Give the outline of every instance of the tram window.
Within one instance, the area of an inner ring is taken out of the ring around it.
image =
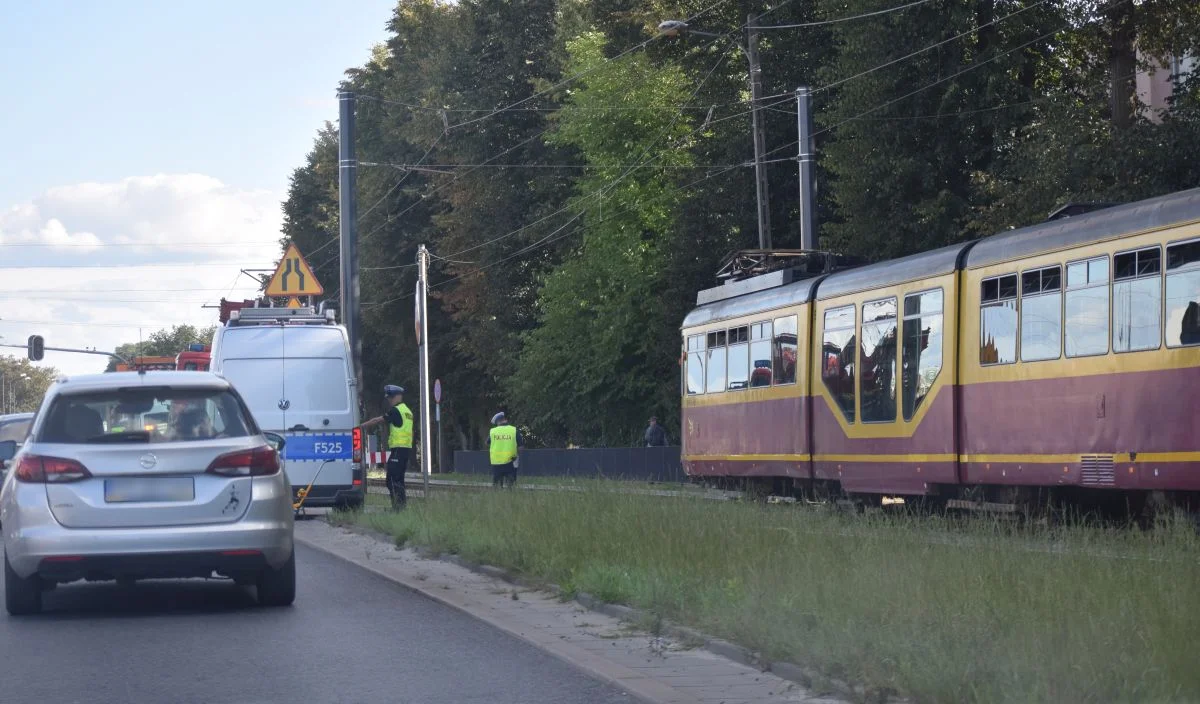
[[[729,344],[728,351],[728,371],[727,378],[729,390],[738,390],[747,388],[749,380],[748,351],[749,326],[730,329],[728,337]]]
[[[853,423],[855,419],[855,351],[856,347],[855,328],[855,307],[851,305],[824,311],[823,330],[822,379],[847,421]]]
[[[902,365],[902,403],[905,421],[911,421],[916,411],[928,394],[940,372],[942,364],[943,316],[943,292],[939,289],[932,291],[905,296],[903,328],[904,339]]]
[[[774,319],[774,326],[773,367],[776,384],[786,384],[795,383],[796,379],[797,353],[797,320],[795,315]]]
[[[705,383],[704,358],[705,339],[703,335],[688,336],[688,344],[686,379],[686,390],[689,395],[700,394],[704,392]]]
[[[1083,261],[1069,263],[1067,269],[1067,288],[1065,299],[1064,343],[1066,357],[1074,357],[1103,354],[1108,353],[1109,321],[1109,263],[1106,256]]]
[[[1022,277],[1022,302],[1020,307],[1021,353],[1022,361],[1056,360],[1060,357],[1062,318],[1061,267],[1055,266],[1023,272]]]
[[[706,352],[706,392],[711,393],[724,391],[726,383],[726,349],[723,345],[719,347],[710,347]]]
[[[769,320],[751,325],[750,362],[751,369],[750,376],[750,387],[761,387],[770,386],[772,382],[772,369],[771,350],[772,324]]]
[[[859,384],[861,417],[864,422],[895,422],[896,415],[897,317],[897,302],[896,297],[862,304],[862,313]]]
[[[1200,344],[1200,240],[1167,246],[1166,298],[1166,342],[1169,348]]]
[[[1161,255],[1158,246],[1136,251],[1117,254],[1114,259],[1113,311],[1113,349],[1117,352],[1123,352],[1158,349],[1160,344],[1161,300],[1162,296]]]
[[[980,334],[980,365],[1007,364],[1016,362],[1017,335],[1018,329],[1017,277],[1016,273],[984,280],[981,286]]]

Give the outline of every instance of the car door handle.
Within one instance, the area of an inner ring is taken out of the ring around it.
[[[308,431],[309,429],[308,427],[302,424],[297,424],[289,429],[289,431]]]

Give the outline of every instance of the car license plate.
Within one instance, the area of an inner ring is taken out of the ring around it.
[[[110,503],[147,502],[171,502],[190,501],[194,499],[194,480],[189,476],[179,478],[130,478],[105,480],[105,502]]]

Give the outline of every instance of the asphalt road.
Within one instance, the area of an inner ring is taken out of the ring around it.
[[[0,701],[65,704],[77,702],[251,704],[312,702],[429,703],[606,704],[633,700],[614,688],[596,681],[517,639],[328,555],[297,545],[298,597],[292,608],[264,609],[255,606],[252,591],[217,581],[154,581],[126,589],[105,583],[67,585],[47,594],[42,616],[14,618],[3,614],[0,629]]]

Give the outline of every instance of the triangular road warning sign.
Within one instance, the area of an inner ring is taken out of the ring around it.
[[[272,276],[265,292],[267,296],[275,297],[284,296],[294,297],[301,296],[318,296],[323,294],[323,288],[317,280],[311,268],[293,243],[289,245]]]
[[[297,309],[302,307],[298,297],[290,297],[288,303],[286,307],[290,309]]]

